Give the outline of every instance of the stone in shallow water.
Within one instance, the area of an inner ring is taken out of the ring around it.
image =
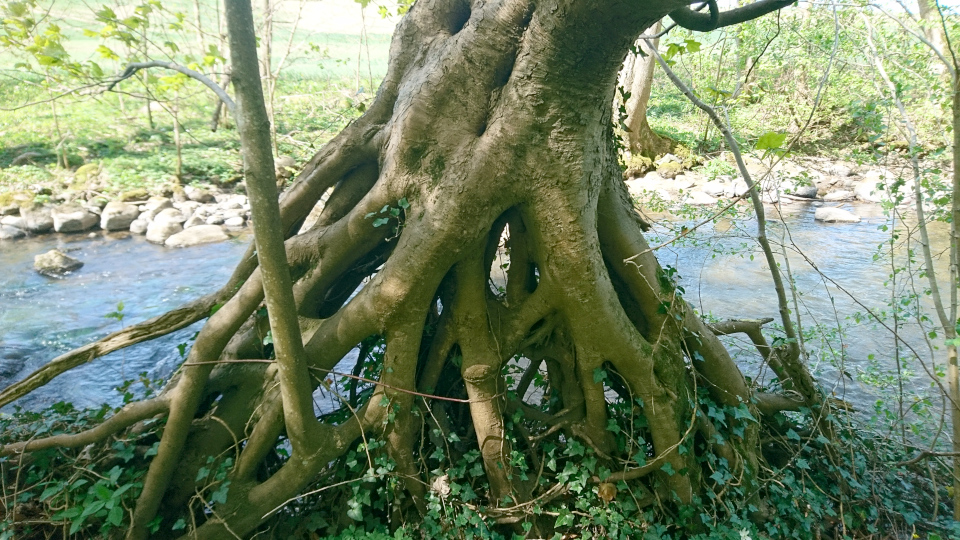
[[[12,240],[21,238],[25,236],[25,232],[18,228],[6,225],[0,225],[0,240]]]
[[[102,229],[110,231],[129,229],[132,222],[138,218],[140,212],[136,205],[131,204],[119,201],[111,201],[106,205],[101,214],[101,219],[100,224]]]
[[[51,211],[51,215],[54,223],[54,229],[56,232],[65,233],[85,231],[97,225],[99,218],[88,210],[82,207],[68,203]]]
[[[224,241],[229,238],[219,225],[198,225],[184,230],[169,237],[165,242],[166,247],[187,247],[201,244]]]
[[[28,207],[24,207],[20,209],[20,214],[23,219],[24,226],[28,232],[36,234],[48,232],[54,228],[54,222],[51,216],[50,209],[38,204]]]
[[[46,253],[35,256],[34,261],[34,268],[39,273],[51,277],[61,277],[82,267],[84,263],[76,259],[69,256],[58,250],[54,249]]]
[[[816,210],[814,218],[817,221],[832,223],[858,223],[862,220],[859,216],[849,211],[834,207],[821,207]]]

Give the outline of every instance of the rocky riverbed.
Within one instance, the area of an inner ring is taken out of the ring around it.
[[[814,218],[821,221],[855,223],[860,220],[856,213],[838,207],[847,202],[888,203],[911,206],[915,201],[913,174],[906,162],[884,167],[818,158],[801,158],[781,161],[770,169],[771,159],[762,160],[755,156],[745,155],[744,160],[748,171],[753,180],[759,184],[762,202],[769,204],[819,201],[826,208]],[[631,195],[641,201],[657,199],[669,205],[679,203],[694,205],[709,206],[744,195],[747,191],[747,183],[737,171],[729,154],[724,154],[700,167],[688,169],[680,158],[669,154],[646,167],[627,168],[624,177]],[[931,200],[947,193],[932,193]]]

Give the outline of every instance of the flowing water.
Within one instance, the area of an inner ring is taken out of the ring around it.
[[[165,312],[222,286],[246,248],[246,238],[182,249],[171,249],[148,243],[140,236],[80,236],[50,235],[23,241],[0,243],[0,386],[22,378],[56,356],[126,326]],[[789,259],[797,287],[802,326],[811,329],[818,324],[832,334],[828,340],[812,332],[807,341],[816,374],[834,393],[861,408],[871,408],[878,391],[863,383],[892,372],[894,340],[873,321],[854,324],[847,317],[866,308],[888,311],[890,292],[884,285],[891,272],[889,261],[873,261],[878,245],[890,240],[890,233],[878,229],[888,220],[872,206],[856,208],[866,218],[859,224],[830,225],[813,222],[813,205],[796,204],[786,207],[783,224],[771,220],[768,233],[776,240],[788,229],[793,241],[826,276],[834,279],[863,303],[862,307],[811,268],[801,257],[793,253]],[[663,265],[676,268],[687,299],[700,311],[720,319],[777,317],[777,305],[768,268],[748,236],[755,233],[755,221],[722,222],[705,228],[706,242],[661,249],[657,254]],[[34,410],[61,400],[84,406],[119,402],[119,394],[113,389],[120,381],[137,377],[142,371],[154,378],[168,376],[181,357],[177,345],[189,342],[201,323],[166,337],[120,351],[68,372],[15,404]],[[32,271],[33,256],[56,247],[85,262],[85,266],[64,279],[45,278]],[[907,387],[913,391],[929,387],[929,379],[914,361],[908,369]],[[902,330],[910,343],[926,353],[921,333],[914,326]],[[739,358],[748,370],[760,370],[747,346]],[[123,302],[122,321],[108,317]],[[830,352],[842,353],[843,364],[830,360]],[[743,243],[754,251],[734,254]]]

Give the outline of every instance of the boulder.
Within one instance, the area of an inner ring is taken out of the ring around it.
[[[239,228],[245,226],[246,221],[245,217],[241,216],[234,216],[224,220],[223,225],[227,227],[235,228]]]
[[[0,219],[0,225],[4,225],[20,229],[24,229],[24,221],[22,217],[18,216],[11,215],[7,215]]]
[[[852,212],[835,207],[821,207],[816,210],[814,218],[817,221],[832,223],[857,223],[861,221],[860,217]]]
[[[710,195],[702,191],[693,191],[689,193],[689,198],[685,201],[687,204],[700,206],[713,205],[717,203],[717,199]]]
[[[182,224],[185,220],[180,212],[173,208],[166,208],[159,213],[150,223],[146,232],[146,239],[153,243],[162,244],[171,236],[183,230]]]
[[[852,168],[848,166],[841,163],[833,163],[828,167],[826,172],[830,175],[840,177],[846,177],[852,175]]]
[[[726,195],[732,197],[738,197],[748,192],[748,187],[744,179],[739,178],[730,184],[727,184],[725,192]]]
[[[142,210],[144,215],[140,217],[148,222],[152,221],[164,210],[173,208],[172,202],[169,198],[163,197],[151,197],[151,199],[147,201]]]
[[[857,199],[864,201],[877,203],[882,201],[883,190],[877,186],[878,180],[875,178],[865,180],[856,184],[854,188],[854,193]]]
[[[224,241],[229,238],[219,225],[198,225],[193,227],[188,228],[169,237],[164,243],[168,247],[185,247],[208,243]]]
[[[40,255],[36,255],[34,259],[34,269],[40,274],[52,277],[61,277],[82,267],[84,263],[74,258],[70,257],[58,250],[55,249]]]
[[[54,224],[54,231],[62,233],[82,232],[92,228],[99,222],[99,218],[87,209],[70,203],[52,209],[51,214]]]
[[[662,177],[668,179],[672,179],[682,172],[682,165],[674,161],[667,161],[660,164],[657,168],[657,173]]]
[[[205,219],[206,224],[215,225],[219,225],[224,223],[224,217],[220,214],[214,214],[210,216]]]
[[[296,160],[290,156],[280,156],[275,161],[275,171],[278,178],[288,178],[292,176],[294,172],[292,169],[296,167]]]
[[[810,199],[814,199],[817,198],[818,192],[817,186],[813,185],[803,185],[795,187],[791,195],[798,197]]]
[[[129,229],[131,233],[136,234],[145,234],[148,228],[149,223],[143,219],[138,218],[131,223]]]
[[[845,190],[838,190],[836,191],[832,191],[824,196],[824,201],[830,202],[835,201],[842,201],[854,199],[855,195],[853,192]]]
[[[7,225],[0,225],[0,240],[13,240],[18,239],[24,237],[26,233],[22,230],[18,228]]]
[[[104,208],[101,213],[100,224],[101,228],[108,231],[112,231],[129,229],[132,223],[137,219],[140,214],[138,207],[135,205],[119,201],[110,201]]]
[[[195,213],[183,224],[184,229],[186,229],[206,224],[206,217]]]
[[[206,190],[202,189],[193,189],[187,193],[189,200],[203,204],[211,203],[215,201],[214,195],[210,192]]]
[[[184,202],[177,203],[173,206],[178,209],[184,217],[185,219],[189,219],[193,214],[202,204],[194,201],[186,201]]]
[[[0,206],[0,216],[19,215],[20,211],[20,207],[16,204],[7,204],[9,205]]]
[[[688,175],[682,174],[675,177],[673,187],[678,190],[687,190],[691,188],[695,185],[695,180]]]
[[[717,180],[705,182],[701,187],[701,192],[709,196],[714,197],[723,196],[727,189],[727,185]]]
[[[20,209],[20,214],[23,219],[23,224],[26,231],[35,234],[50,232],[54,227],[54,222],[49,208],[44,207],[38,204],[28,207],[24,207]]]

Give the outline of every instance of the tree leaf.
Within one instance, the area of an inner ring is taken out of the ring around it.
[[[755,146],[755,149],[760,150],[777,149],[786,141],[787,133],[768,132],[760,136]]]

